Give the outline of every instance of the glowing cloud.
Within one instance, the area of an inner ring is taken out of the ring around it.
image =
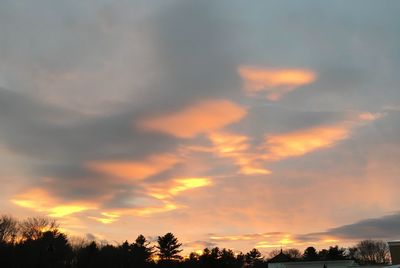
[[[153,131],[160,132],[182,138],[190,138],[202,133],[207,133],[211,131],[219,129],[227,125],[237,122],[243,118],[246,114],[245,108],[227,100],[209,100],[207,101],[197,102],[191,106],[187,107],[180,111],[167,115],[162,115],[144,119],[138,122],[139,127],[147,131]]]
[[[10,201],[19,206],[32,209],[39,212],[45,212],[48,216],[57,217],[62,217],[95,208],[94,204],[82,203],[73,203],[58,205],[59,201],[52,197],[50,195],[47,191],[38,188],[34,188],[22,194],[16,196]]]
[[[177,185],[171,189],[170,188],[170,193],[173,195],[179,194],[181,192],[192,189],[209,186],[213,183],[212,182],[209,178],[185,178],[183,179],[176,179],[175,182]]]
[[[120,216],[120,213],[111,212],[113,213],[107,212],[103,212],[101,213],[102,217],[89,217],[95,220],[104,224],[110,224],[116,221],[117,221]]]
[[[90,162],[86,164],[88,168],[97,172],[117,177],[124,179],[133,180],[142,180],[166,170],[170,168],[180,161],[176,156],[166,154],[161,155],[157,155],[151,156],[146,159],[142,161],[100,161]]]
[[[367,121],[373,121],[381,118],[386,115],[383,113],[377,113],[363,112],[365,113],[360,113],[358,116],[360,120]]]
[[[272,232],[268,233],[264,233],[244,234],[237,235],[211,236],[210,239],[212,241],[226,242],[249,241],[254,241],[255,245],[255,248],[278,248],[284,246],[292,245],[294,244],[298,244],[298,241],[293,239],[291,234],[284,233],[278,232]]]
[[[250,66],[239,66],[238,72],[244,82],[244,89],[249,95],[253,95],[264,90],[267,94],[267,99],[271,101],[277,101],[285,94],[295,89],[295,88],[309,84],[316,80],[317,76],[313,71],[305,69],[272,69]]]
[[[300,156],[319,149],[328,148],[336,144],[336,143],[349,137],[351,126],[350,124],[336,124],[338,125],[321,126],[298,131],[282,134],[267,135],[265,148],[268,152],[265,158],[268,160],[279,160],[291,157]]]
[[[213,132],[208,135],[209,139],[210,139],[214,146],[214,153],[221,157],[232,158],[237,166],[239,166],[240,172],[242,174],[248,175],[263,174],[268,174],[271,172],[260,165],[257,160],[258,156],[253,153],[249,152],[250,147],[248,137],[243,135],[239,135],[222,132]]]
[[[175,210],[179,208],[179,206],[169,201],[165,200],[160,206],[141,207],[126,209],[120,209],[113,213],[119,214],[117,215],[119,216],[151,216],[154,214],[156,214],[168,212]],[[110,217],[106,218],[94,218],[97,220],[105,224],[113,222],[109,222]]]
[[[149,195],[155,198],[162,200],[170,198],[183,192],[189,190],[198,188],[205,187],[212,185],[212,182],[210,178],[180,178],[172,181],[169,185],[165,186],[166,185],[161,185],[154,187],[150,188],[150,192]]]

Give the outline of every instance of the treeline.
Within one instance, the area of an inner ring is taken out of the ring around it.
[[[117,246],[106,243],[99,243],[91,241],[68,239],[67,235],[61,232],[57,223],[51,219],[39,217],[29,218],[22,221],[18,221],[11,217],[2,215],[0,219],[0,267],[38,267],[49,268],[68,267],[72,268],[111,267],[129,268],[134,267],[146,267],[213,268],[238,268],[247,267],[251,268],[266,267],[267,260],[279,254],[281,250],[275,250],[270,253],[269,258],[265,258],[256,248],[247,253],[235,253],[229,249],[221,249],[217,247],[204,249],[202,254],[191,253],[186,258],[182,257],[182,245],[172,233],[159,236],[153,246],[143,235],[139,235],[133,243],[126,241]],[[282,252],[292,259],[302,261],[327,260],[356,259],[359,263],[389,263],[389,252],[387,244],[383,241],[365,240],[350,248],[340,248],[336,246],[318,251],[314,247],[309,247],[302,253],[297,249],[287,249]]]

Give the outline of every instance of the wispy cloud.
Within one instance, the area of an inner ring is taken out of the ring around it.
[[[336,143],[349,137],[350,133],[350,125],[341,123],[340,124],[324,126],[320,126],[308,129],[295,131],[290,133],[278,134],[268,134],[265,138],[265,149],[267,153],[265,157],[266,160],[279,160],[291,157],[300,156],[319,149],[328,148],[334,146]]]
[[[251,95],[261,92],[265,92],[267,99],[271,101],[277,101],[289,92],[294,90],[299,87],[312,83],[318,78],[315,72],[307,69],[298,69],[292,68],[282,69],[268,68],[252,66],[238,66],[238,72],[242,79],[244,84],[243,87],[244,91]]]
[[[250,175],[259,174],[263,174],[265,175],[271,173],[268,169],[264,168],[258,158],[259,158],[252,150],[249,139],[247,136],[235,134],[224,132],[213,132],[208,135],[208,137],[214,145],[213,150],[215,154],[221,157],[233,159],[234,163],[238,166],[241,174]]]
[[[160,115],[143,119],[138,122],[137,126],[147,131],[153,131],[160,132],[182,138],[190,138],[202,133],[207,133],[222,128],[227,125],[240,121],[247,113],[245,108],[227,100],[208,100],[204,101],[198,102],[179,111],[165,115]]]
[[[297,236],[296,239],[304,241],[317,240],[327,240],[331,239],[344,240],[344,241],[349,240],[378,239],[392,240],[399,239],[400,237],[398,226],[400,226],[400,212],[392,214],[377,218],[364,219],[350,224],[344,225],[338,227],[332,228],[324,232],[312,233]]]
[[[43,212],[52,217],[64,217],[72,214],[89,210],[94,209],[98,206],[94,203],[84,202],[77,202],[79,201],[65,203],[55,198],[49,194],[46,190],[39,188],[34,188],[13,197],[10,201],[15,204],[22,207],[32,209],[38,212]]]
[[[131,180],[142,180],[166,170],[170,168],[174,165],[180,161],[177,156],[166,154],[161,155],[154,155],[147,158],[142,161],[118,161],[114,160],[106,161],[97,161],[89,162],[85,165],[91,170],[124,179]]]
[[[382,114],[364,113],[358,113],[354,119],[338,122],[334,124],[317,126],[305,129],[296,130],[292,132],[279,134],[269,134],[265,135],[265,143],[263,147],[267,152],[264,159],[269,160],[280,160],[292,157],[300,156],[317,150],[329,148],[344,140],[349,138],[354,128],[361,125],[366,122],[373,121],[382,117]]]
[[[161,184],[149,186],[149,195],[153,197],[161,200],[170,198],[188,190],[205,187],[212,185],[212,180],[209,178],[179,178],[171,180],[170,182],[164,182]]]

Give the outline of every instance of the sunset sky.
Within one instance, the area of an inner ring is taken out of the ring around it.
[[[337,0],[333,1],[244,1],[240,0],[204,1],[191,0],[129,1],[86,0],[56,1],[51,0],[29,1],[2,0],[0,8],[0,214],[11,214],[19,218],[42,215],[56,218],[67,234],[116,243],[133,240],[141,233],[150,239],[172,231],[189,251],[218,246],[245,252],[255,247],[265,254],[275,248],[303,248],[310,245],[320,248],[337,244],[345,246],[366,238],[391,240],[400,238],[400,1]]]

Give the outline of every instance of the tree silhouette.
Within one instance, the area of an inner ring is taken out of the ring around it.
[[[94,241],[80,249],[77,255],[77,267],[82,268],[86,267],[90,268],[92,267],[96,267],[97,262],[97,258],[99,254],[99,249],[96,243]]]
[[[19,223],[13,217],[6,215],[2,215],[0,218],[0,244],[9,243],[14,243],[14,241],[17,235],[18,231],[17,224]]]
[[[150,244],[143,235],[139,235],[134,242],[131,247],[133,259],[133,262],[134,266],[139,267],[144,266],[150,262],[154,253],[153,249],[154,247],[148,245]]]
[[[245,258],[245,263],[248,265],[246,266],[255,267],[261,266],[260,265],[263,261],[263,259],[261,253],[255,248],[253,248],[250,252],[246,253]]]
[[[327,255],[327,259],[330,260],[341,260],[346,259],[345,253],[345,249],[343,248],[339,248],[339,246],[335,245],[337,246],[331,247],[333,246],[329,247],[329,249]]]
[[[386,264],[390,261],[388,244],[383,241],[377,240],[364,240],[357,243],[355,247],[349,249],[349,253],[350,257],[354,259],[363,264]]]
[[[178,254],[183,250],[179,248],[183,245],[177,241],[179,240],[171,233],[168,233],[163,236],[159,236],[157,240],[158,245],[156,246],[158,250],[159,250],[158,255],[159,256],[161,261],[176,261],[182,259],[182,257]]]
[[[143,235],[139,235],[132,244],[126,241],[117,246],[103,242],[98,244],[94,241],[88,243],[88,240],[69,237],[58,229],[58,225],[54,220],[42,217],[29,218],[20,222],[11,217],[2,215],[0,219],[0,268],[24,267],[43,268],[106,268],[110,267],[129,268],[243,268],[258,268],[266,266],[263,257],[256,248],[245,254],[241,253],[236,254],[230,249],[214,247],[210,249],[204,249],[202,254],[192,253],[185,260],[179,255],[182,250],[177,238],[171,232],[157,238],[159,262],[154,260],[154,248],[151,244]],[[385,242],[377,240],[363,240],[354,246],[346,249],[336,246],[323,249],[317,253],[315,247],[307,247],[302,257],[306,261],[323,260],[341,260],[347,258],[352,258],[363,264],[385,264],[389,262],[388,246]],[[299,258],[300,252],[296,249],[285,249],[283,253],[293,258]],[[272,257],[280,253],[280,250],[273,250],[270,255]]]
[[[234,253],[231,249],[224,249],[226,248],[222,249],[220,256],[221,263],[221,267],[231,268],[236,266],[236,259]]]
[[[57,230],[58,226],[57,222],[53,219],[51,219],[44,217],[31,217],[33,218],[28,218],[20,224],[20,229],[21,235],[23,240],[35,240],[40,238],[44,232]]]
[[[284,253],[292,259],[300,259],[302,255],[300,251],[296,248],[291,248],[284,250]]]
[[[303,254],[303,259],[307,261],[314,261],[319,259],[319,257],[317,251],[314,247],[310,247],[306,248]]]

